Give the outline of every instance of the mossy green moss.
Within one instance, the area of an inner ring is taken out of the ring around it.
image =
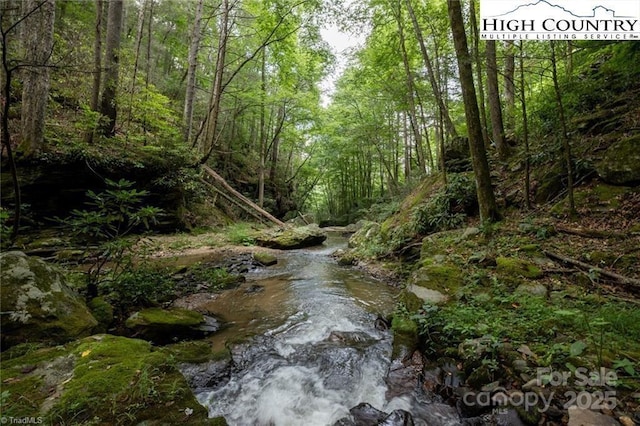
[[[511,257],[499,257],[496,259],[497,265],[496,271],[504,277],[509,278],[515,276],[534,279],[542,277],[543,273],[539,267],[522,259]]]
[[[423,264],[412,276],[411,283],[417,286],[424,287],[429,289],[436,290],[446,295],[455,295],[460,287],[463,283],[462,271],[456,265],[449,263],[432,263],[431,259],[427,259]]]
[[[161,349],[163,351],[169,354],[176,362],[183,363],[202,363],[213,360],[222,360],[227,359],[231,356],[230,351],[226,349],[219,351],[213,351],[210,343],[206,341],[186,341],[166,346]]]
[[[155,308],[149,308],[140,311],[131,316],[126,322],[127,328],[134,328],[140,326],[149,326],[190,327],[199,325],[203,323],[204,319],[203,315],[197,312],[180,308],[167,309]]]
[[[13,413],[34,416],[42,407],[51,408],[48,412],[40,412],[49,423],[55,424],[72,422],[76,424],[135,424],[145,421],[167,424],[190,423],[207,424],[207,410],[197,402],[184,378],[174,365],[174,361],[165,353],[155,350],[148,342],[109,335],[97,335],[70,344],[63,348],[45,349],[12,360],[7,370],[3,364],[3,379],[9,374],[17,375],[16,382],[8,387]],[[38,370],[57,371],[57,374],[41,374]],[[28,388],[28,396],[17,385]],[[23,397],[16,401],[13,396],[19,397],[21,391]],[[57,390],[52,398],[52,390]]]
[[[89,302],[88,306],[98,323],[96,330],[96,332],[106,332],[108,328],[113,321],[114,317],[114,310],[113,306],[106,301],[103,297],[96,297]]]

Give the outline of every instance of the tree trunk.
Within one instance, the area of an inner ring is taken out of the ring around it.
[[[109,4],[105,51],[105,68],[103,84],[103,91],[100,106],[100,111],[106,118],[100,128],[101,133],[105,136],[109,137],[113,137],[115,133],[117,114],[116,94],[119,81],[119,54],[123,13],[123,0],[109,0]]]
[[[478,95],[479,109],[482,128],[483,141],[486,148],[490,147],[489,140],[486,109],[485,104],[485,97],[482,68],[482,63],[479,44],[479,34],[476,16],[475,0],[470,0],[470,14],[471,32],[473,39],[473,57],[475,58],[476,66],[476,74],[478,89]]]
[[[443,99],[442,93],[436,79],[434,71],[424,40],[422,32],[410,0],[405,0],[409,14],[411,18],[416,36],[418,40],[422,57],[429,77],[429,81],[440,112],[442,115],[447,131],[452,138],[456,138],[458,135],[449,113],[448,109]]]
[[[508,148],[505,141],[500,97],[499,93],[497,67],[496,50],[496,40],[487,40],[486,45],[487,67],[487,80],[488,96],[493,138],[495,144],[499,155],[501,159],[505,159],[508,155]]]
[[[143,0],[138,13],[135,47],[135,55],[133,75],[131,84],[129,108],[127,119],[127,125],[131,124],[134,100],[134,96],[136,91],[137,77],[139,66],[140,51],[143,35],[145,16],[147,5],[147,0]],[[143,130],[145,134],[145,141],[146,139],[146,126],[143,126]],[[129,131],[126,134],[126,139],[128,140]]]
[[[422,137],[420,133],[420,128],[416,111],[415,94],[416,89],[413,76],[413,72],[411,69],[405,43],[404,30],[401,13],[401,8],[399,4],[397,11],[395,10],[400,40],[401,54],[406,76],[407,91],[408,111],[411,129],[414,137],[416,148],[416,157],[418,164],[420,175],[425,175],[426,169],[422,145]]]
[[[489,167],[482,139],[482,133],[471,63],[471,58],[469,54],[461,8],[459,0],[447,0],[449,17],[457,59],[465,111],[467,126],[469,134],[469,144],[473,168],[476,180],[477,195],[482,223],[492,222],[498,220],[499,216],[492,187]]]
[[[25,66],[22,71],[23,88],[21,114],[22,136],[20,149],[25,157],[33,156],[44,147],[44,136],[45,118],[50,85],[50,70],[48,66],[48,61],[52,54],[55,13],[55,0],[24,0],[23,5],[23,16],[29,15],[22,23],[22,39],[25,56]]]
[[[525,194],[525,203],[527,210],[531,210],[530,183],[530,154],[529,139],[528,120],[526,102],[526,83],[524,77],[524,64],[523,41],[521,41],[519,45],[520,55],[520,92],[522,112],[523,128],[523,136],[525,152],[525,186],[524,190]]]
[[[506,45],[504,73],[504,89],[506,108],[505,107],[506,115],[506,131],[513,134],[515,125],[514,121],[515,103],[515,94],[516,90],[515,83],[515,45],[513,41],[507,41]]]
[[[216,69],[209,106],[209,112],[203,146],[203,152],[205,153],[200,162],[202,164],[207,162],[213,150],[218,129],[218,120],[220,113],[226,53],[227,45],[229,34],[229,21],[231,6],[228,0],[222,0],[222,14],[220,22],[219,41],[217,52]]]
[[[576,216],[577,214],[575,207],[573,188],[574,187],[573,176],[572,157],[570,144],[567,129],[567,127],[561,91],[559,85],[557,69],[556,46],[556,42],[551,40],[551,50],[552,74],[559,116],[561,127],[561,137],[563,145],[564,157],[567,173],[568,180],[567,187],[569,203],[569,212],[572,217]]]
[[[266,106],[265,104],[266,100],[266,49],[262,52],[261,71],[261,90],[260,94],[261,98],[260,112],[259,153],[259,171],[258,194],[258,205],[263,208],[264,202],[265,179],[266,135],[265,112]]]
[[[196,75],[201,35],[201,25],[203,6],[204,0],[198,0],[195,17],[192,29],[190,46],[188,56],[188,63],[185,102],[183,117],[184,129],[184,138],[185,142],[189,143],[191,135],[193,122],[193,108],[195,95]]]
[[[90,106],[92,111],[98,112],[99,105],[102,73],[102,34],[103,18],[104,0],[95,0],[96,13],[93,60],[94,64],[93,79],[91,103]],[[93,141],[95,129],[86,132],[85,137],[85,142],[91,144]]]

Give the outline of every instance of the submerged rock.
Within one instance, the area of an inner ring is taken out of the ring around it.
[[[294,228],[279,228],[265,231],[256,237],[256,242],[259,246],[284,250],[304,248],[322,244],[326,240],[327,236],[317,225],[309,225],[309,226]]]
[[[0,275],[1,289],[0,308],[3,314],[1,318],[2,338],[2,348],[5,349],[16,344],[30,342],[42,342],[50,344],[60,344],[89,334],[98,323],[80,297],[70,289],[62,272],[59,268],[49,264],[38,258],[30,257],[21,252],[14,251],[0,254]]]

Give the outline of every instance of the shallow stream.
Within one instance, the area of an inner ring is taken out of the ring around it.
[[[386,413],[400,408],[413,413],[415,424],[459,424],[455,411],[441,404],[429,405],[428,401],[419,401],[415,395],[396,396],[389,399],[385,379],[391,366],[392,340],[391,332],[375,325],[378,316],[388,316],[394,308],[395,289],[351,268],[340,267],[329,254],[346,244],[344,239],[332,236],[323,247],[288,252],[279,257],[278,265],[249,273],[247,283],[214,302],[220,314],[232,326],[213,337],[215,347],[235,335],[255,334],[249,343],[232,345],[235,363],[230,377],[199,393],[198,400],[209,409],[210,417],[224,416],[230,425],[330,425],[348,416],[350,408],[365,402]]]

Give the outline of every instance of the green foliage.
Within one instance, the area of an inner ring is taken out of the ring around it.
[[[431,197],[424,203],[414,208],[412,215],[413,231],[418,234],[425,235],[433,232],[457,228],[463,225],[466,216],[466,212],[474,208],[476,201],[475,184],[471,176],[463,174],[451,174],[447,186],[439,191]]]
[[[133,278],[133,286],[128,286],[132,278],[128,275],[133,267],[133,249],[138,240],[124,237],[138,227],[149,228],[156,220],[161,211],[158,207],[140,205],[143,199],[149,192],[136,190],[133,182],[122,179],[117,182],[106,179],[108,189],[99,193],[89,190],[87,194],[89,200],[86,204],[89,208],[85,210],[73,210],[69,218],[59,221],[65,226],[69,227],[74,235],[83,239],[88,243],[98,241],[98,249],[86,249],[94,262],[87,272],[88,296],[93,297],[97,296],[97,286],[103,282],[109,282],[123,292],[122,299],[125,304],[134,303],[144,294],[137,290],[138,281]]]
[[[7,225],[10,219],[10,215],[8,211],[4,208],[0,206],[0,244],[3,249],[10,243],[10,238],[13,228],[11,225]]]
[[[143,267],[135,269],[129,267],[121,273],[114,276],[110,279],[104,281],[101,286],[101,290],[108,298],[113,303],[121,309],[126,309],[131,307],[146,306],[156,306],[169,300],[173,294],[174,284],[169,275],[169,270],[160,270],[148,267]]]
[[[140,206],[143,198],[148,195],[148,191],[140,191],[133,188],[134,183],[123,179],[117,182],[106,178],[107,189],[103,192],[99,193],[90,190],[86,193],[90,200],[85,204],[91,209],[83,210],[73,210],[70,217],[60,221],[65,225],[69,226],[75,235],[91,239],[112,240],[127,235],[136,227],[141,225],[148,229],[150,225],[156,222],[158,216],[161,212],[160,208],[149,206]]]
[[[239,224],[234,224],[226,228],[227,237],[230,242],[234,244],[246,246],[250,246],[255,245],[255,231],[251,230],[251,225],[246,223],[237,223]]]

